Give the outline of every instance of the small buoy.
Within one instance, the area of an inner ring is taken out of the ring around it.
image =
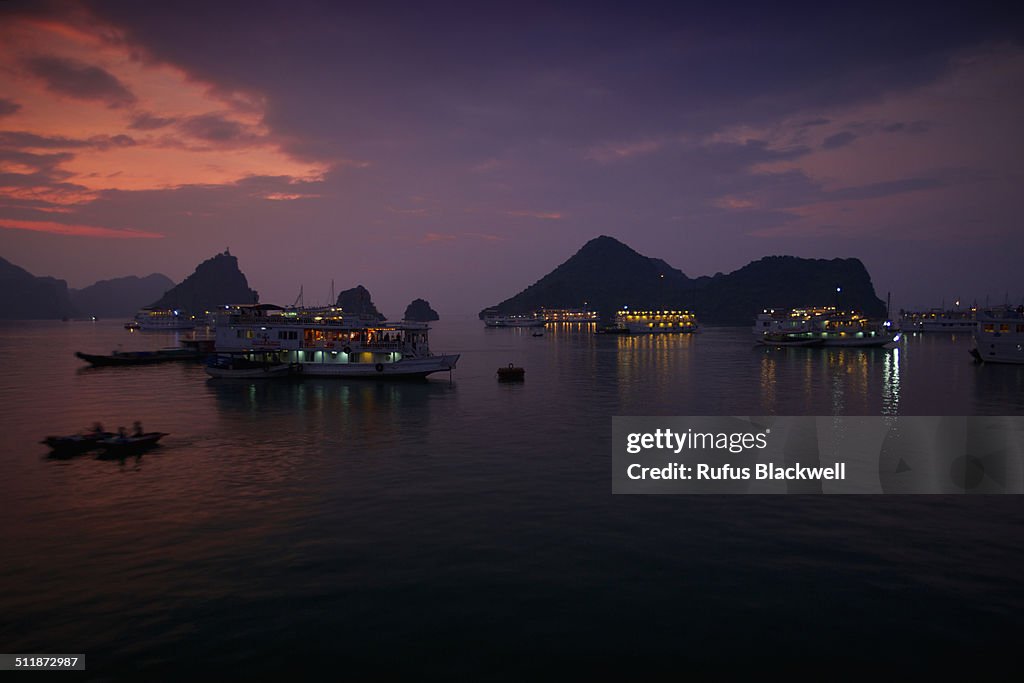
[[[497,370],[497,374],[499,381],[510,381],[523,380],[525,375],[525,369],[520,367],[516,367],[512,362],[506,367],[502,367]]]

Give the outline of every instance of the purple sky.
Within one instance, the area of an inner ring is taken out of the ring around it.
[[[891,289],[896,307],[1024,296],[1021,180],[1024,109],[1024,22],[1007,5],[920,9],[861,5],[832,11],[817,5],[663,5],[531,4],[231,3],[37,2],[0,6],[0,255],[35,273],[58,276],[79,287],[101,278],[162,272],[179,281],[200,261],[229,246],[264,301],[291,303],[303,284],[307,303],[326,302],[332,278],[338,290],[364,283],[384,312],[396,318],[413,297],[425,297],[443,314],[474,312],[532,284],[595,235],[609,234],[694,276],[730,271],[766,254],[862,258],[882,298]]]

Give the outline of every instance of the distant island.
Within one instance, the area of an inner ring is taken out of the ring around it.
[[[162,274],[152,274],[145,277],[129,276],[100,281],[82,289],[70,290],[71,301],[80,315],[100,317],[119,317],[130,316],[162,295],[174,286],[174,281]]]
[[[429,322],[439,320],[439,315],[430,305],[425,299],[417,298],[408,305],[403,316],[404,320],[420,322]]]
[[[823,260],[783,256],[765,257],[731,273],[691,278],[660,259],[645,257],[613,237],[601,236],[589,241],[574,255],[540,280],[519,293],[479,313],[482,319],[487,310],[503,315],[525,314],[544,308],[584,308],[599,311],[606,320],[623,308],[644,309],[692,309],[703,323],[726,325],[747,325],[765,306],[785,308],[807,305],[831,305],[859,310],[872,317],[886,314],[885,304],[876,294],[869,275],[861,261],[855,258]]]
[[[201,313],[219,306],[229,304],[253,304],[259,302],[259,294],[254,290],[250,289],[246,277],[239,268],[237,258],[226,251],[204,261],[197,266],[194,272],[179,284],[170,289],[147,307],[160,310],[178,309],[192,313]]]
[[[79,313],[71,300],[69,289],[66,281],[50,277],[38,277],[0,257],[0,319],[55,319],[71,317]]]
[[[345,314],[381,321],[386,319],[373,303],[370,293],[363,285],[357,285],[356,287],[343,291],[337,296],[336,305],[342,308]]]

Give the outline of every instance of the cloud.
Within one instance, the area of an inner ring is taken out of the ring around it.
[[[889,133],[902,132],[916,134],[928,132],[932,127],[928,122],[921,120],[907,122],[893,122],[882,125],[882,130]]]
[[[14,149],[0,149],[0,169],[8,169],[13,166],[28,169],[33,172],[52,171],[61,164],[74,159],[74,154],[67,152],[40,154]]]
[[[825,197],[831,200],[864,200],[873,199],[911,192],[933,189],[946,186],[946,182],[937,178],[919,177],[913,177],[899,180],[885,181],[838,189],[825,193]]]
[[[63,149],[92,148],[104,150],[114,147],[128,147],[133,146],[137,143],[132,137],[123,134],[113,135],[98,135],[83,139],[70,138],[62,136],[47,136],[24,131],[0,131],[0,147],[22,149]]]
[[[42,80],[50,91],[78,99],[90,101],[102,101],[112,108],[129,105],[135,102],[135,96],[119,79],[104,69],[72,59],[53,56],[31,58],[25,62],[26,68],[33,75]]]
[[[191,137],[219,145],[243,145],[257,141],[259,137],[251,132],[248,127],[239,122],[228,119],[219,114],[209,113],[191,117],[179,124],[178,128]]]
[[[21,109],[21,105],[11,100],[3,98],[0,98],[0,117],[10,115],[17,112]]]
[[[856,140],[858,136],[848,131],[844,131],[829,136],[825,138],[822,144],[822,149],[836,149],[847,145]]]
[[[487,233],[471,232],[467,232],[465,236],[486,241],[507,241],[508,238],[492,234]]]
[[[451,234],[444,234],[432,232],[427,232],[420,241],[423,243],[429,243],[455,240],[458,236]]]
[[[564,218],[564,214],[559,212],[541,211],[517,210],[515,211],[506,211],[506,215],[521,217],[527,217],[545,220],[559,220]]]
[[[130,129],[147,131],[162,128],[175,123],[178,119],[171,117],[160,117],[146,112],[134,115],[129,126]]]
[[[162,234],[134,229],[118,229],[87,225],[58,223],[51,221],[37,221],[0,218],[0,228],[12,230],[22,230],[72,236],[109,239],[159,239],[165,237]]]
[[[628,143],[610,143],[597,146],[587,151],[585,155],[586,159],[603,163],[610,163],[657,152],[665,146],[666,141],[658,140],[642,140]]]

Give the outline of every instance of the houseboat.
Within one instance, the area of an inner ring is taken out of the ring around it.
[[[541,310],[540,315],[544,318],[547,323],[580,323],[584,324],[597,323],[601,320],[599,312],[582,309],[554,309],[546,308]]]
[[[502,315],[492,310],[490,310],[484,313],[484,323],[486,327],[493,328],[538,327],[544,326],[547,322],[544,316],[536,312],[530,314],[520,315]]]
[[[139,311],[131,322],[125,325],[126,329],[155,330],[189,330],[195,328],[195,322],[193,318],[182,311],[173,309],[162,309],[144,308]]]
[[[335,308],[312,311],[284,308],[268,304],[235,307],[219,316],[216,325],[215,345],[217,356],[207,367],[207,373],[215,377],[277,376],[281,374],[326,377],[365,378],[413,378],[455,369],[459,354],[436,355],[430,351],[427,324],[407,321],[392,323],[346,317],[341,310]]]
[[[1024,364],[1024,307],[1013,310],[978,311],[974,334],[976,346],[969,352],[976,360],[987,363],[999,363]]]
[[[901,314],[900,323],[901,329],[905,332],[940,332],[966,332],[973,333],[975,329],[975,320],[976,310],[972,308],[968,310],[953,309],[955,310],[932,309],[928,311],[906,311]]]
[[[692,312],[684,310],[635,310],[623,309],[616,313],[616,327],[630,334],[693,333],[699,331],[696,317]]]
[[[802,346],[851,347],[877,347],[899,340],[900,333],[893,328],[889,321],[873,322],[857,311],[839,311],[833,306],[789,309],[764,309],[757,317],[752,331],[758,343],[775,346],[787,345]],[[799,342],[821,342],[803,344]]]

